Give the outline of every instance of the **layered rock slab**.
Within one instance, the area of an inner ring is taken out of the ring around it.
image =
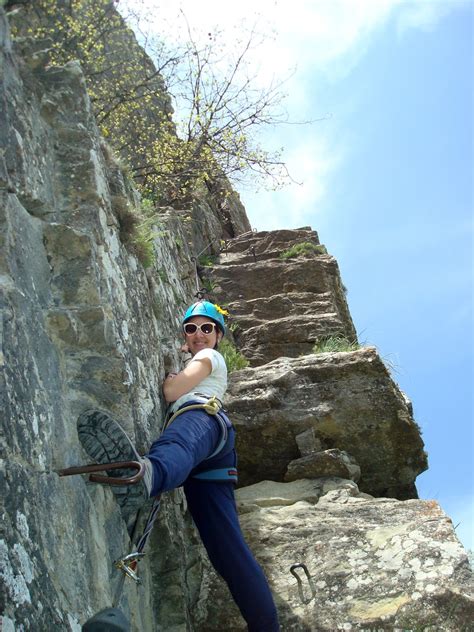
[[[333,632],[337,630],[423,630],[450,632],[469,630],[474,617],[474,588],[466,554],[456,537],[451,521],[434,501],[378,499],[358,493],[355,483],[338,479],[318,479],[285,484],[265,482],[240,490],[238,494],[241,523],[246,537],[268,576],[279,612],[281,627],[285,632],[296,631]],[[195,630],[210,632],[224,630],[240,631],[245,629],[237,612],[228,604],[223,613],[222,604],[225,597],[220,581],[216,578],[210,583],[207,619],[195,624]],[[305,565],[294,569],[297,579],[289,571],[294,564]]]
[[[317,478],[323,476],[334,476],[355,481],[356,483],[360,478],[360,468],[353,457],[345,452],[337,449],[324,450],[326,451],[314,452],[306,455],[289,463],[285,477],[285,481],[288,482],[305,478]]]
[[[229,309],[232,319],[232,328],[237,344],[252,366],[261,365],[280,356],[293,357],[311,352],[315,342],[331,335],[340,335],[352,340],[356,340],[356,332],[350,316],[336,260],[327,254],[325,248],[319,244],[317,233],[306,227],[299,229],[253,232],[242,235],[229,243],[216,264],[209,271],[212,286],[221,300]],[[301,246],[307,246],[309,250],[287,259],[282,256]]]
[[[414,483],[417,475],[426,469],[427,463],[419,428],[413,420],[411,406],[392,379],[374,347],[351,352],[313,354],[298,358],[280,358],[260,367],[245,369],[232,374],[226,406],[237,429],[240,481],[243,486],[266,480],[283,481],[290,463],[306,455],[304,449],[298,446],[298,439],[304,432],[312,431],[319,450],[339,449],[352,455],[362,471],[359,485],[362,491],[378,496],[387,496],[402,499],[418,497]]]

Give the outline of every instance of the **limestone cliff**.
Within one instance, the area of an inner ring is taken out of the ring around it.
[[[196,292],[196,256],[211,243],[218,260],[204,271],[216,299],[229,305],[234,340],[250,361],[250,367],[233,373],[226,404],[238,430],[241,477],[239,496],[243,528],[274,589],[283,630],[422,629],[468,631],[473,619],[472,582],[467,559],[449,520],[434,502],[416,500],[415,477],[428,466],[409,400],[401,393],[373,348],[344,353],[312,354],[314,342],[331,334],[356,337],[335,260],[320,246],[305,257],[283,260],[279,254],[299,243],[321,244],[312,229],[253,233],[235,192],[224,210],[210,195],[194,199],[191,210],[163,209],[154,239],[156,263],[146,270],[121,239],[117,199],[137,206],[139,198],[98,133],[79,62],[51,68],[44,43],[21,37],[12,44],[4,11],[0,10],[0,138],[0,234],[2,450],[1,630],[77,631],[93,613],[111,604],[119,576],[111,562],[129,550],[129,535],[109,488],[88,483],[84,476],[60,479],[54,470],[86,461],[76,434],[76,417],[86,407],[99,407],[118,417],[143,452],[160,430],[164,409],[160,386],[167,368],[179,365],[179,317]],[[126,582],[121,608],[130,620],[132,631],[234,631],[246,629],[220,580],[212,572],[187,515],[180,490],[166,497],[145,561],[141,562],[142,587]]]

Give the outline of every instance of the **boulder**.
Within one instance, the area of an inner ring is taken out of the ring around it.
[[[427,461],[419,428],[412,417],[411,407],[392,379],[374,347],[351,352],[313,354],[298,358],[280,358],[260,367],[243,369],[232,374],[226,404],[229,414],[237,429],[240,481],[243,486],[269,479],[283,482],[290,463],[303,456],[300,452],[298,442],[304,432],[313,433],[320,447],[318,451],[336,449],[347,452],[354,457],[361,470],[360,489],[375,496],[387,496],[402,499],[417,497],[415,482],[416,476],[427,468]]]
[[[287,471],[285,475],[284,480],[288,482],[304,478],[317,478],[327,476],[332,476],[358,481],[361,473],[360,468],[353,457],[345,452],[337,449],[331,449],[323,451],[312,453],[290,462]]]

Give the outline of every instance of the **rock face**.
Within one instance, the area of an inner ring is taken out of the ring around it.
[[[221,255],[211,274],[215,290],[229,308],[232,316],[236,341],[252,366],[261,365],[281,356],[296,357],[308,353],[319,339],[332,335],[341,335],[350,340],[356,340],[356,335],[346,302],[344,290],[335,259],[327,254],[322,254],[325,250],[320,244],[316,233],[308,227],[297,230],[262,231],[243,235],[232,241]],[[321,249],[311,251],[305,256],[284,259],[280,257],[299,244],[308,244]]]
[[[322,476],[333,476],[345,479],[353,480],[357,482],[360,478],[361,471],[354,458],[345,452],[338,449],[331,449],[313,453],[294,460],[289,463],[287,472],[285,475],[285,481],[289,482],[306,478],[318,478]]]
[[[472,576],[465,553],[454,535],[451,522],[433,501],[378,499],[359,493],[355,482],[322,478],[291,483],[263,482],[241,490],[238,495],[243,529],[270,579],[279,609],[282,631],[385,630],[443,630],[453,632],[472,629],[474,602],[472,598]],[[227,607],[224,618],[221,609],[210,605],[207,620],[199,631],[244,630],[235,611]],[[217,605],[221,603],[222,595],[216,587],[213,595]]]
[[[191,208],[179,211],[164,208],[154,241],[156,263],[146,271],[121,240],[117,205],[139,203],[139,198],[98,133],[79,63],[50,67],[46,43],[24,38],[11,43],[6,16],[0,7],[0,142],[0,298],[1,304],[0,391],[2,399],[2,534],[0,540],[0,626],[2,630],[77,631],[92,614],[112,604],[119,576],[112,563],[133,546],[110,489],[88,483],[85,477],[59,478],[54,470],[86,461],[77,438],[76,418],[86,408],[98,406],[117,417],[143,452],[159,431],[164,411],[161,384],[166,370],[179,367],[179,318],[196,291],[196,255],[206,248],[217,255],[221,240],[228,240],[214,267],[204,270],[214,285],[217,299],[229,303],[235,340],[251,361],[251,367],[233,374],[227,404],[238,431],[242,488],[239,497],[243,528],[274,589],[283,630],[420,629],[467,630],[473,619],[467,559],[449,520],[433,502],[416,500],[415,476],[427,467],[423,446],[409,403],[397,388],[374,349],[316,355],[311,352],[315,341],[333,334],[356,339],[335,260],[325,253],[312,229],[252,233],[238,195],[212,197],[212,190],[196,196]],[[187,513],[180,489],[163,498],[163,508],[141,568],[143,588],[126,583],[120,606],[130,620],[132,632],[236,631],[246,629],[224,586],[211,569]],[[282,259],[279,255],[308,242],[302,257]]]
[[[179,363],[179,317],[195,291],[193,232],[203,234],[183,223],[179,214],[164,213],[155,239],[156,265],[147,271],[120,241],[115,205],[118,198],[133,206],[139,200],[98,134],[79,63],[72,62],[63,67],[50,67],[44,44],[21,38],[12,46],[4,13],[0,8],[1,57],[0,132],[3,147],[0,156],[0,281],[2,316],[1,340],[2,452],[2,584],[1,597],[2,629],[47,630],[78,630],[81,623],[98,610],[111,605],[118,578],[111,562],[131,550],[128,534],[109,489],[88,485],[84,477],[60,479],[54,469],[87,462],[76,433],[76,418],[83,409],[96,406],[117,416],[143,451],[158,434],[165,409],[160,388],[166,370]],[[178,495],[163,505],[161,543],[176,561],[178,586],[188,557],[183,540],[172,540],[170,533],[187,532]],[[126,584],[122,608],[133,620],[134,630],[153,630],[162,605],[141,597],[132,584]],[[185,593],[173,598],[174,619],[184,625],[188,619]],[[220,221],[210,206],[201,205],[201,221],[216,233]],[[142,572],[149,586],[152,573],[144,562]],[[158,583],[160,565],[155,563],[153,571]],[[198,549],[193,558],[198,567],[201,553]],[[174,578],[168,567],[165,574]]]
[[[294,461],[309,455],[300,452],[298,437],[310,431],[323,450],[336,449],[345,451],[354,457],[361,471],[359,486],[363,491],[379,496],[393,496],[401,499],[417,497],[414,482],[417,475],[428,467],[418,427],[411,416],[411,408],[393,381],[375,349],[368,348],[353,352],[312,354],[297,358],[280,358],[260,367],[245,369],[233,374],[226,404],[238,431],[241,478],[243,484],[252,484],[264,479],[283,481],[295,467]],[[335,471],[328,471],[327,475],[335,475]]]

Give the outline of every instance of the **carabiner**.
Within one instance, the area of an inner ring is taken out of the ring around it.
[[[138,584],[142,582],[136,571],[137,567],[138,561],[145,556],[145,553],[133,552],[124,557],[114,561],[114,567],[122,571],[125,575],[134,581]]]

